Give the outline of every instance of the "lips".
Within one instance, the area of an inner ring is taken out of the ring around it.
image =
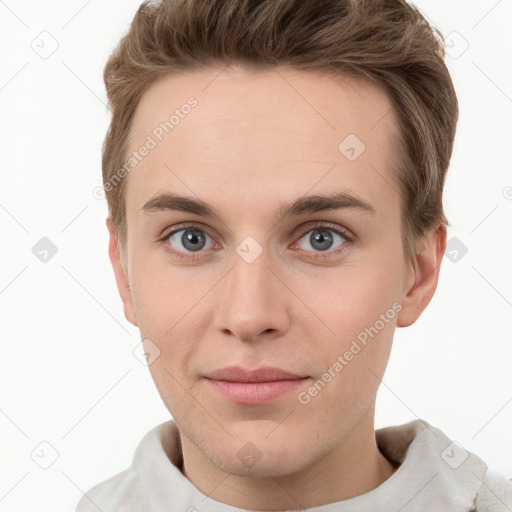
[[[311,377],[296,374],[276,367],[264,367],[257,369],[247,369],[237,366],[233,366],[212,371],[204,376],[209,388],[235,404],[260,405],[273,402],[297,389],[305,383]]]
[[[246,369],[239,366],[230,366],[232,367],[221,368],[205,374],[205,378],[214,380],[231,382],[254,383],[297,380],[309,377],[305,375],[300,375],[275,367],[268,366],[255,369]]]

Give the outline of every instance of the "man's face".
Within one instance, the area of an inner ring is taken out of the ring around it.
[[[376,393],[388,360],[402,298],[411,282],[404,263],[401,241],[400,201],[393,167],[398,158],[393,137],[398,128],[386,93],[366,81],[330,78],[324,74],[284,69],[262,72],[229,67],[162,78],[145,93],[136,110],[129,152],[139,149],[150,137],[158,143],[127,177],[127,275],[132,295],[125,308],[128,319],[139,327],[151,358],[160,353],[149,368],[161,396],[184,437],[216,467],[237,474],[284,475],[308,466],[337,447],[360,424],[370,425]],[[204,374],[230,365],[253,369],[271,365],[307,378],[283,395],[256,404],[228,398],[214,388]],[[347,193],[370,205],[372,209],[350,206],[333,210],[304,210],[279,218],[280,209],[304,196]],[[167,209],[143,209],[149,201],[166,192],[208,203],[218,216]],[[176,126],[158,142],[155,129],[177,109],[182,113]],[[259,459],[249,472],[243,460],[243,446]],[[180,109],[192,95],[197,101],[196,107]],[[178,232],[158,242],[175,228]]]

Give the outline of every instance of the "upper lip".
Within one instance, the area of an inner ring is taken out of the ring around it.
[[[298,375],[276,367],[267,366],[254,369],[248,369],[238,366],[232,366],[215,370],[206,374],[205,377],[210,379],[237,382],[266,382],[288,380],[294,380],[306,378],[308,376]]]

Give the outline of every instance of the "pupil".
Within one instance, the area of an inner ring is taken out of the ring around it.
[[[320,242],[320,247],[317,246],[318,249],[323,251],[327,249],[331,246],[332,242],[332,237],[327,230],[314,230],[312,236],[312,245],[315,246],[314,242]]]
[[[182,242],[184,246],[189,250],[194,251],[198,251],[203,247],[205,239],[201,236],[200,231],[196,230],[187,230],[182,237]],[[198,242],[203,242],[203,245],[198,244]]]

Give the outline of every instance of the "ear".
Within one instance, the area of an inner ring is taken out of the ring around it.
[[[436,289],[442,260],[446,247],[446,228],[443,224],[436,228],[432,228],[428,233],[417,245],[417,254],[412,266],[409,266],[404,283],[403,297],[401,302],[402,308],[397,319],[397,327],[406,327],[412,324],[416,321],[427,306],[433,296]]]
[[[136,326],[138,326],[135,311],[133,304],[129,281],[127,276],[128,274],[127,269],[124,268],[119,249],[117,234],[116,236],[114,225],[111,217],[109,216],[106,220],[106,224],[110,234],[109,243],[109,257],[113,268],[118,289],[120,295],[123,303],[125,318],[131,323]]]

